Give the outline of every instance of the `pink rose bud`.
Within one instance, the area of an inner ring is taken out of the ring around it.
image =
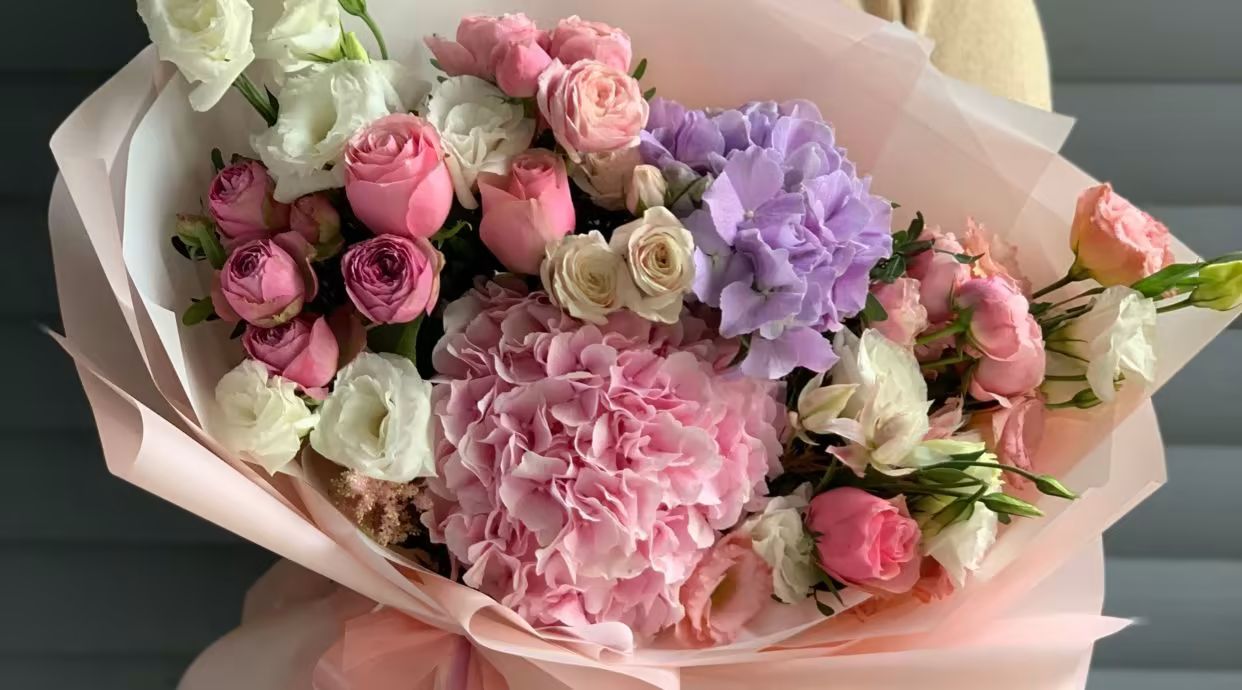
[[[459,23],[455,42],[436,36],[428,37],[425,41],[441,68],[450,76],[468,75],[496,82],[507,95],[524,98],[534,95],[539,74],[552,60],[547,52],[548,36],[522,13],[494,17],[477,15],[467,17]]]
[[[636,145],[649,116],[649,104],[643,97],[639,83],[623,70],[592,60],[581,60],[567,67],[559,61],[554,61],[539,77],[538,107],[556,139],[566,150],[572,161],[579,162],[584,154],[610,152]]]
[[[514,157],[508,177],[484,173],[479,179],[483,213],[479,231],[481,239],[506,268],[517,273],[537,274],[547,246],[572,232],[575,226],[575,213],[564,160],[553,152],[541,149],[532,149]]]
[[[909,591],[919,579],[921,566],[918,550],[920,530],[916,521],[910,517],[903,497],[886,500],[872,495],[860,489],[847,487],[830,490],[812,499],[807,515],[807,527],[814,536],[820,565],[831,576],[843,582],[875,591],[902,593]]]
[[[307,300],[313,299],[316,291],[314,276],[298,247],[306,244],[292,233],[286,233],[278,239],[252,241],[238,247],[229,257],[219,275],[219,293],[229,308],[241,319],[255,326],[270,328],[283,324],[297,315]],[[289,235],[293,235],[301,245],[289,241]]]
[[[951,254],[964,253],[964,249],[952,233],[943,233],[938,227],[927,228],[919,239],[934,241],[934,248],[918,254],[910,261],[907,275],[920,282],[920,297],[931,323],[936,324],[946,323],[953,318],[952,301],[956,288],[971,277],[971,267],[960,262]]]
[[[549,35],[549,52],[552,57],[567,65],[583,60],[594,60],[628,73],[631,67],[632,49],[630,37],[623,31],[601,22],[585,21],[575,15],[561,20]]]
[[[985,357],[979,361],[970,379],[969,393],[979,401],[998,401],[1007,404],[1008,400],[1028,394],[1040,386],[1044,380],[1046,369],[1045,347],[1040,326],[1034,316],[1027,314],[1025,328],[1018,352],[1007,360],[999,360]]]
[[[355,245],[344,255],[341,268],[347,292],[355,307],[372,322],[386,324],[411,322],[423,314],[430,314],[437,303],[440,287],[440,274],[445,259],[426,239],[384,235]]]
[[[1106,286],[1129,285],[1155,273],[1174,262],[1170,247],[1171,235],[1165,226],[1115,192],[1108,183],[1088,189],[1080,196],[1071,232],[1071,246],[1077,258],[1070,274],[1077,278],[1089,277]]]
[[[342,221],[339,213],[325,194],[317,193],[299,198],[292,205],[290,216],[290,229],[298,234],[315,247],[317,260],[334,256],[343,245],[341,230]]]
[[[958,309],[969,313],[969,324],[967,334],[971,345],[986,357],[997,360],[1009,360],[1017,356],[1020,350],[1028,344],[1029,336],[1028,320],[1030,316],[1030,304],[1014,282],[1006,277],[994,276],[972,279],[964,283],[957,289],[955,303]]]
[[[439,136],[431,125],[414,115],[394,114],[376,121],[359,132],[349,142],[345,154],[347,196],[356,216],[376,234],[389,234],[417,238],[430,237],[442,227],[450,211],[453,198],[452,182],[445,163]]]
[[[249,325],[242,339],[243,346],[249,357],[265,365],[271,373],[294,382],[314,397],[323,397],[324,389],[336,375],[339,357],[339,349],[337,340],[325,317],[301,315],[271,329]]]
[[[696,648],[727,644],[734,640],[746,624],[770,603],[773,592],[772,569],[755,550],[750,537],[740,532],[732,532],[721,539],[709,550],[680,590],[680,599],[687,615],[674,628],[674,635],[683,645]]]
[[[890,340],[908,349],[913,348],[917,336],[930,326],[927,311],[921,301],[920,284],[918,280],[902,276],[892,283],[881,283],[872,289],[873,294],[887,313],[887,319],[874,323],[873,327]]]
[[[222,243],[230,250],[240,244],[258,239],[265,239],[288,228],[290,210],[288,205],[277,202],[273,196],[275,185],[266,168],[259,161],[243,160],[220,171],[211,184],[208,199],[209,210],[219,229]]]
[[[1007,404],[986,415],[981,416],[972,421],[972,426],[982,432],[989,448],[994,449],[1001,462],[1026,470],[1031,470],[1040,446],[1045,428],[1046,404],[1042,396],[1036,393],[1009,400]],[[1014,481],[1012,474],[1007,481]]]

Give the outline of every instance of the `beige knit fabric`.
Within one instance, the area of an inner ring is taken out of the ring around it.
[[[1046,109],[1051,107],[1049,63],[1042,26],[1033,0],[842,0],[849,4],[886,19],[903,23],[907,27],[932,39],[936,45],[932,61],[946,74],[981,86],[996,94]]]

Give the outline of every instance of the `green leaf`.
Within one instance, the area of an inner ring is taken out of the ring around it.
[[[1055,477],[1048,475],[1040,475],[1035,481],[1036,488],[1043,494],[1065,499],[1070,500],[1074,500],[1078,498],[1077,494],[1066,487]]]
[[[411,322],[402,324],[391,324],[374,327],[368,331],[367,337],[368,346],[373,352],[394,354],[405,357],[413,362],[417,363],[417,354],[418,336],[423,320],[423,316]]]
[[[827,617],[831,617],[835,614],[835,610],[830,606],[824,603],[816,596],[814,599],[817,609],[822,616]]]
[[[1008,514],[1001,513],[996,515],[999,523],[1006,525],[1010,524],[1012,521],[1012,516]]]
[[[937,484],[958,484],[963,482],[975,484],[980,483],[980,480],[972,476],[964,470],[949,467],[939,466],[935,466],[921,471],[916,475],[920,480]]]
[[[1046,313],[1055,306],[1053,302],[1039,302],[1031,305],[1030,309],[1030,313],[1038,318]]]
[[[869,293],[867,296],[866,304],[862,313],[863,318],[870,324],[885,321],[889,318],[887,312],[874,294]]]
[[[654,86],[643,93],[643,98],[648,101],[652,100],[656,96],[657,90]]]
[[[444,71],[444,69],[440,62],[437,59],[433,58],[428,62],[437,70]]]
[[[243,321],[239,321],[234,327],[234,328],[230,335],[230,340],[235,340],[241,337],[246,332],[247,324]]]
[[[968,254],[951,252],[943,250],[935,250],[939,253],[947,254],[951,256],[959,263],[967,265],[971,265],[977,262],[983,255],[972,256]]]
[[[631,76],[636,80],[641,80],[647,71],[648,65],[648,60],[644,58],[641,59]]]
[[[911,239],[916,239],[921,236],[925,228],[925,220],[923,214],[917,211],[915,217],[912,221],[907,231],[908,235]]]
[[[455,237],[461,232],[472,227],[470,223],[464,220],[460,220],[451,226],[445,227],[438,231],[428,240],[439,249],[447,242]]]
[[[193,326],[210,320],[216,314],[210,296],[199,300],[194,300],[191,305],[182,315],[182,323],[187,326]]]
[[[934,241],[930,240],[918,240],[905,243],[901,249],[901,254],[908,256],[912,256],[929,250],[934,247]]]
[[[271,88],[264,87],[272,113],[275,117],[279,118],[280,110],[280,104],[276,96],[270,89]]]
[[[223,157],[222,151],[218,148],[213,148],[211,152],[211,160],[216,172],[218,173],[226,167]]]
[[[224,266],[227,260],[228,256],[221,243],[214,226],[202,233],[201,240],[201,246],[210,265],[216,270],[221,270]]]
[[[190,260],[197,260],[198,257],[196,257],[190,247],[178,236],[174,236],[170,238],[174,249],[183,257]]]
[[[983,496],[979,501],[987,508],[999,514],[1006,514],[1024,517],[1042,517],[1043,513],[1039,508],[1021,499],[1002,493],[994,493]]]
[[[977,452],[951,455],[950,457],[953,462],[944,464],[943,466],[953,466],[953,463],[971,463],[978,462],[987,452],[985,449]]]
[[[1135,283],[1131,287],[1148,298],[1157,298],[1177,283],[1198,273],[1208,263],[1200,262],[1199,263],[1173,264]]]
[[[969,517],[968,511],[973,511],[973,506],[976,499],[973,495],[969,498],[960,498],[953,501],[933,515],[927,523],[931,536],[958,521]]]

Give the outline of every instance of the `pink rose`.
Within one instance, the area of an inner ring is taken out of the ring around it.
[[[902,277],[891,283],[880,283],[871,291],[887,313],[887,319],[874,324],[874,327],[890,340],[906,348],[912,348],[917,336],[929,327],[928,313],[921,301],[920,284],[918,280]]]
[[[1041,329],[1035,317],[1028,314],[1026,318],[1026,330],[1021,340],[1021,346],[1016,354],[1007,360],[999,360],[985,357],[979,361],[970,380],[970,395],[980,401],[998,401],[1008,405],[1008,399],[1022,396],[1034,390],[1044,382],[1046,363],[1045,348]]]
[[[213,180],[209,191],[208,202],[209,209],[218,226],[222,242],[229,249],[252,240],[268,238],[288,227],[290,210],[288,205],[277,202],[273,196],[275,185],[266,168],[259,161],[243,160],[220,171]]]
[[[987,278],[976,278],[963,283],[956,292],[955,303],[958,309],[969,312],[969,325],[967,333],[971,345],[986,357],[997,360],[1009,360],[1015,358],[1031,337],[1028,325],[1031,305],[1013,281],[1004,277],[996,276]]]
[[[443,256],[426,239],[384,235],[355,245],[343,257],[341,268],[347,292],[352,302],[365,317],[376,323],[408,323],[423,314],[430,314],[438,301],[440,285],[440,275],[444,262]]]
[[[910,261],[907,275],[919,281],[921,301],[932,324],[944,324],[953,318],[952,300],[957,287],[970,278],[970,266],[960,263],[952,254],[964,253],[964,249],[953,234],[943,232],[937,227],[925,229],[919,240],[932,240],[935,247],[917,255]]]
[[[1026,470],[1030,470],[1040,446],[1045,427],[1046,405],[1044,398],[1038,394],[1029,394],[1009,401],[1008,406],[1004,406],[987,415],[977,418],[972,425],[982,432],[989,448],[993,449],[1002,462]]]
[[[554,61],[539,77],[538,105],[541,113],[559,142],[575,162],[582,160],[582,154],[611,152],[635,145],[649,115],[649,107],[637,82],[624,71],[594,60],[581,60],[567,67],[559,61]]]
[[[553,152],[541,149],[532,149],[514,157],[509,176],[484,173],[479,176],[479,187],[482,198],[483,214],[479,229],[481,239],[506,268],[517,273],[537,274],[547,246],[572,232],[575,226],[575,213],[564,160]]]
[[[440,66],[450,76],[468,75],[495,81],[507,95],[522,98],[535,95],[539,75],[553,60],[547,52],[548,36],[522,13],[492,17],[479,15],[467,17],[459,23],[456,42],[433,36],[425,40]]]
[[[431,236],[442,227],[450,211],[453,198],[453,188],[438,134],[431,125],[414,115],[395,114],[377,120],[356,134],[348,144],[345,154],[347,196],[356,216],[376,234],[390,234],[417,238]]]
[[[1077,258],[1070,273],[1083,277],[1090,277],[1105,286],[1130,285],[1170,265],[1174,260],[1170,247],[1171,235],[1165,226],[1114,192],[1109,183],[1088,189],[1080,196],[1071,232],[1071,246]]]
[[[907,593],[919,579],[921,565],[917,549],[921,532],[916,521],[910,517],[903,497],[886,500],[856,488],[846,487],[831,490],[813,498],[807,513],[807,527],[814,534],[820,564],[828,574],[841,581],[868,589],[892,593]]]
[[[585,21],[575,15],[561,20],[550,34],[549,47],[548,51],[552,57],[567,65],[583,60],[594,60],[627,73],[630,71],[632,56],[631,40],[625,32],[602,22]]]
[[[1031,290],[1029,282],[1021,271],[1018,262],[1016,249],[1001,237],[993,233],[972,218],[968,218],[965,231],[959,241],[965,254],[976,257],[976,261],[970,266],[971,274],[975,277],[1003,276],[1014,280],[1024,294],[1029,294]]]
[[[324,388],[334,377],[337,371],[339,352],[338,342],[325,317],[314,317],[302,315],[274,328],[264,328],[248,326],[242,340],[244,348],[249,357],[264,364],[270,372],[296,383],[313,396],[323,398]]]
[[[675,627],[675,637],[686,647],[707,647],[731,643],[746,623],[759,613],[771,599],[773,592],[771,567],[754,550],[750,537],[740,532],[733,532],[720,539],[706,554],[680,590],[680,599],[686,615]]]
[[[271,240],[255,240],[237,247],[229,257],[219,275],[218,290],[213,290],[213,301],[222,300],[216,310],[224,318],[230,309],[238,318],[258,327],[271,328],[287,322],[299,313],[306,301],[313,299],[317,291],[317,280],[309,265],[306,242],[294,233],[284,233]]]
[[[293,203],[290,214],[290,229],[298,234],[316,248],[316,258],[324,258],[334,255],[340,248],[343,243],[341,232],[341,216],[325,193],[318,193],[301,197]]]

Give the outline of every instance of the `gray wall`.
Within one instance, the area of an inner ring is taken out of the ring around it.
[[[66,360],[34,326],[58,322],[44,218],[53,165],[45,145],[54,128],[80,100],[146,42],[129,0],[6,2],[7,44],[0,59],[0,131],[5,133],[8,166],[0,166],[0,207],[10,259],[0,275],[0,326],[12,388],[36,394],[0,397],[0,433],[6,489],[0,509],[0,687],[19,689],[170,689],[192,655],[235,623],[245,587],[273,560],[269,554],[108,476],[75,375]],[[1066,149],[1072,159],[1162,216],[1180,237],[1205,254],[1242,246],[1242,84],[1242,3],[1231,0],[1039,0],[1053,56],[1056,108],[1081,119]],[[1238,655],[1242,615],[1242,520],[1234,499],[1242,481],[1242,386],[1238,386],[1237,358],[1242,352],[1242,330],[1230,330],[1157,398],[1169,451],[1171,484],[1108,535],[1109,612],[1146,619],[1146,624],[1100,644],[1092,690],[1219,690],[1242,687],[1242,656]]]

